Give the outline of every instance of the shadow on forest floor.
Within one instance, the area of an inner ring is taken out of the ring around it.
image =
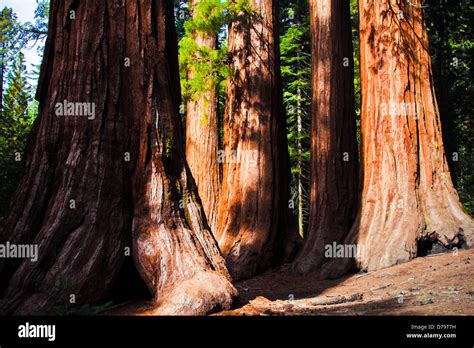
[[[287,266],[267,272],[259,276],[236,283],[240,296],[235,309],[219,313],[218,315],[474,315],[474,305],[474,249],[468,249],[453,253],[449,253],[417,258],[407,263],[372,272],[348,275],[336,280],[319,280],[317,273],[300,276],[291,274]]]

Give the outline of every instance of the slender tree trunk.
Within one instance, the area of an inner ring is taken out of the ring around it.
[[[0,115],[3,116],[3,93],[4,75],[5,66],[4,59],[4,55],[5,49],[4,45],[2,45],[0,63]]]
[[[51,5],[51,18],[37,95],[40,105],[40,112],[27,148],[26,170],[15,197],[13,208],[1,232],[1,241],[39,244],[38,262],[25,261],[4,267],[2,283],[13,271],[2,310],[19,314],[43,313],[68,300],[73,293],[78,304],[96,302],[104,296],[114,281],[124,258],[124,250],[133,235],[133,253],[139,272],[153,294],[157,314],[203,314],[218,308],[229,307],[235,294],[216,244],[207,226],[194,182],[185,162],[182,141],[182,127],[178,111],[179,95],[177,52],[173,15],[173,2],[169,0],[139,0],[124,4],[113,1],[54,1]],[[95,118],[55,116],[55,104],[65,100],[72,102],[89,102],[95,104]],[[76,19],[71,19],[72,10]]]
[[[297,89],[297,108],[296,112],[297,118],[297,150],[298,162],[297,166],[298,172],[297,176],[298,196],[298,231],[300,236],[304,236],[304,231],[303,208],[304,204],[303,203],[304,198],[303,194],[302,171],[303,167],[302,162],[302,146],[301,142],[302,130],[302,108],[301,104],[302,96],[301,88],[299,86]],[[300,69],[299,64],[297,66],[298,70]]]
[[[311,140],[311,173],[310,216],[308,230],[308,237],[302,250],[295,263],[296,271],[307,272],[321,265],[325,260],[324,254],[325,245],[342,241],[349,231],[355,218],[357,205],[358,167],[355,114],[354,110],[353,61],[349,0],[311,0],[310,5],[310,12],[312,40],[312,97]]]
[[[362,87],[362,148],[364,179],[361,208],[358,218],[346,240],[348,244],[357,243],[359,253],[355,259],[357,268],[366,271],[374,270],[405,262],[418,255],[423,255],[431,243],[437,243],[446,248],[458,247],[473,243],[474,222],[464,213],[457,194],[453,186],[444,153],[439,114],[435,97],[426,29],[420,0],[404,1],[388,0],[378,1],[360,0],[361,75]],[[325,264],[324,276],[334,277],[344,272],[353,265],[353,259]]]
[[[217,221],[218,201],[220,194],[221,177],[218,159],[219,136],[218,103],[217,89],[207,92],[196,100],[192,99],[187,102],[186,129],[186,158],[196,182],[209,225],[214,233],[217,231]],[[199,46],[205,46],[215,50],[217,44],[217,38],[215,35],[203,34],[197,34],[194,39]],[[198,1],[198,0],[191,0],[190,4],[191,12]],[[192,71],[190,75],[192,79]]]
[[[287,237],[288,201],[289,197],[289,172],[285,128],[285,120],[282,114],[282,100],[279,67],[277,26],[277,3],[271,0],[250,0],[254,13],[242,15],[229,29],[229,50],[236,75],[228,82],[224,130],[224,151],[220,159],[223,163],[223,180],[219,214],[217,238],[233,279],[238,279],[248,277],[268,267],[282,255],[281,240]]]

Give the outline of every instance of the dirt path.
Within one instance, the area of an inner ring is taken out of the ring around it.
[[[440,254],[416,259],[408,263],[377,271],[347,276],[341,279],[328,281],[317,280],[317,274],[302,276],[291,276],[285,267],[236,284],[241,296],[237,309],[220,313],[216,315],[474,315],[474,249],[447,254]]]

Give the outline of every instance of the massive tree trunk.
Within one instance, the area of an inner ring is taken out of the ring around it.
[[[319,266],[326,260],[324,256],[325,245],[341,242],[348,233],[356,217],[358,183],[357,176],[358,165],[354,98],[352,45],[349,0],[311,0],[310,5],[310,21],[312,37],[312,107],[311,130],[311,174],[310,215],[307,240],[295,263],[296,271],[306,272]]]
[[[218,99],[217,90],[213,89],[194,99],[190,99],[187,103],[186,124],[186,158],[197,185],[202,204],[210,227],[214,234],[217,230],[217,223],[218,201],[220,194],[221,177],[218,159],[219,135],[218,110]],[[215,50],[217,43],[217,39],[216,35],[201,33],[197,33],[194,38],[197,44],[201,47],[208,47]],[[199,0],[190,0],[190,6],[191,12],[194,13],[193,9]],[[192,78],[192,71],[189,76]]]
[[[250,0],[254,13],[241,15],[229,28],[229,49],[235,74],[228,82],[224,130],[224,148],[220,158],[223,163],[223,178],[221,199],[219,204],[218,231],[217,236],[220,248],[226,258],[229,270],[234,279],[246,278],[268,267],[282,254],[280,239],[285,238],[288,214],[289,185],[288,158],[285,131],[285,122],[282,112],[282,102],[279,67],[277,28],[277,1],[267,0]]]
[[[140,48],[150,46],[145,60],[140,59],[142,52],[138,49],[127,52],[133,63],[129,76],[147,76],[145,84],[136,79],[132,88],[137,94],[130,94],[131,113],[134,117],[132,129],[139,129],[141,136],[135,139],[137,155],[133,177],[134,199],[133,240],[138,269],[155,297],[157,304],[156,314],[200,314],[221,308],[229,308],[236,291],[230,283],[224,261],[207,224],[194,181],[186,163],[179,112],[179,82],[176,41],[173,14],[173,1],[146,1],[130,13],[131,18],[141,14],[146,20],[141,23],[134,21],[128,22],[128,32],[138,33],[135,40]]]
[[[363,271],[371,271],[407,261],[416,256],[425,254],[433,242],[444,248],[458,247],[473,244],[474,222],[464,213],[457,194],[453,186],[444,153],[439,114],[435,97],[426,29],[420,0],[405,1],[387,0],[380,1],[360,0],[361,75],[362,89],[362,157],[364,180],[360,213],[345,243],[357,243],[358,251],[355,266]],[[353,259],[346,259],[344,263],[339,260],[324,265],[323,276],[336,277],[353,265]]]
[[[124,258],[124,248],[133,237],[133,252],[139,272],[153,294],[157,314],[204,314],[217,308],[228,307],[235,293],[216,244],[208,228],[193,179],[184,160],[181,123],[178,111],[179,93],[176,40],[171,0],[143,0],[130,2],[125,5],[114,1],[56,1],[52,2],[48,36],[37,96],[40,102],[40,112],[27,148],[26,170],[14,199],[14,205],[1,232],[1,242],[39,244],[38,261],[7,265],[2,271],[2,283],[13,273],[2,309],[6,313],[43,313],[69,300],[70,294],[75,294],[77,304],[95,302],[104,296],[114,281]],[[55,103],[65,101],[95,104],[95,118],[55,115]]]

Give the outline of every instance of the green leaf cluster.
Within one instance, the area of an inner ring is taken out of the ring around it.
[[[225,28],[242,16],[252,13],[251,6],[248,0],[230,0],[226,1],[216,0],[199,0],[192,10],[192,17],[187,20],[184,24],[184,34],[179,43],[179,57],[182,93],[185,99],[197,99],[207,92],[216,89],[219,85],[233,74],[228,57],[228,50],[225,40],[216,47],[211,47],[198,44],[197,38],[210,37],[223,38],[225,35]]]

